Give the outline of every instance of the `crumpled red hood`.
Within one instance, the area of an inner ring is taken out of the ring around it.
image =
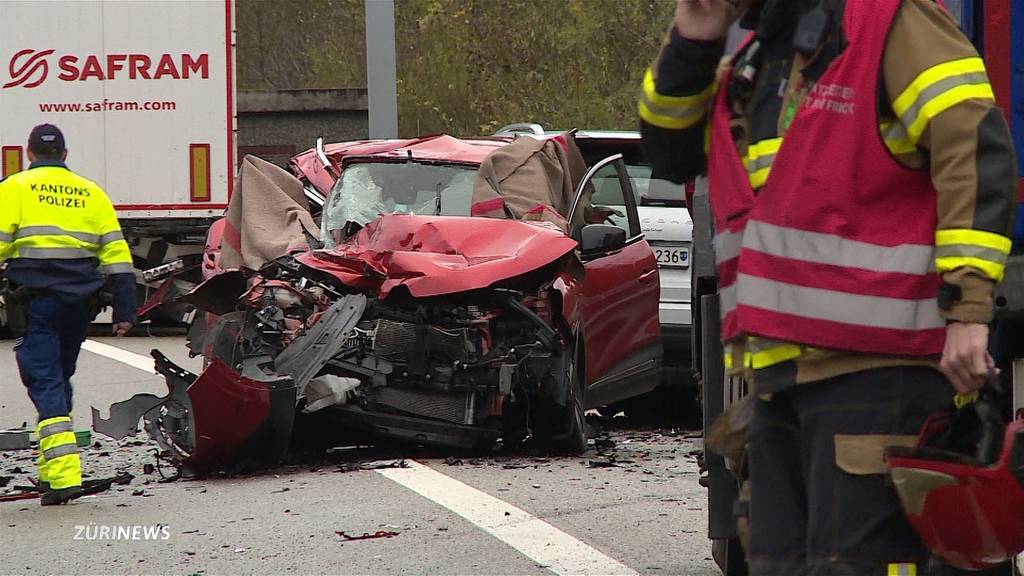
[[[330,274],[349,286],[363,290],[376,290],[382,299],[396,286],[404,285],[414,297],[435,296],[485,288],[497,282],[524,274],[553,262],[575,249],[577,243],[555,228],[538,223],[484,218],[387,214],[371,222],[348,242],[333,249],[310,252],[296,257],[302,264]]]

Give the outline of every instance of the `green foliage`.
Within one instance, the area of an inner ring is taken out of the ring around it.
[[[642,72],[655,55],[675,7],[673,0],[396,0],[396,41],[400,132],[404,135],[444,132],[462,135],[488,134],[506,123],[533,121],[550,128],[634,129],[636,125],[635,100]],[[363,0],[309,0],[286,2],[237,0],[239,89],[352,87],[365,85]]]
[[[252,90],[366,87],[366,74],[364,6],[363,0],[236,0],[236,42],[237,89]]]

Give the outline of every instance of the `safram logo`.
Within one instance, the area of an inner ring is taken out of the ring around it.
[[[3,85],[3,89],[19,86],[26,88],[34,88],[46,80],[49,72],[49,64],[46,57],[53,53],[53,49],[38,51],[31,49],[24,49],[14,54],[9,63],[9,72],[11,80]]]
[[[87,55],[65,54],[55,59],[55,64],[59,70],[56,74],[56,79],[66,82],[77,81],[139,80],[159,80],[163,79],[184,80],[194,78],[207,80],[210,74],[209,53],[169,53],[155,54],[129,53],[112,53],[99,55],[93,54]],[[50,57],[55,49],[42,50],[24,49],[15,53],[9,61],[8,68],[10,80],[1,87],[5,89],[15,87],[34,88],[46,81],[49,74]]]

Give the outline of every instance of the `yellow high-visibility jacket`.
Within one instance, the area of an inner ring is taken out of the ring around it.
[[[15,174],[0,182],[0,261],[9,260],[7,277],[16,284],[51,291],[59,295],[75,298],[91,295],[102,286],[105,277],[118,278],[118,284],[134,284],[132,257],[109,198],[97,184],[72,172],[61,162],[46,161],[35,163],[27,170]],[[126,292],[127,288],[115,289],[115,321],[129,321],[134,319],[134,295],[118,298],[118,292]]]

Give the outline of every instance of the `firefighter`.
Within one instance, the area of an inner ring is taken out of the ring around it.
[[[907,522],[886,476],[883,452],[888,446],[912,446],[925,419],[946,409],[955,393],[967,396],[980,388],[995,364],[986,350],[994,284],[1001,280],[1009,249],[1017,177],[1010,133],[993,97],[982,60],[948,13],[931,0],[677,0],[675,18],[657,60],[645,71],[638,108],[645,149],[656,173],[679,183],[707,172],[727,369],[751,377],[756,396],[748,435],[750,488],[748,556],[752,574],[924,574],[931,555]],[[729,59],[722,61],[727,30],[742,14],[741,27],[752,31]]]
[[[65,164],[67,152],[63,135],[55,125],[43,124],[32,129],[27,145],[30,168],[0,181],[0,261],[7,261],[6,275],[9,286],[4,298],[10,312],[9,321],[18,338],[14,349],[21,378],[38,413],[38,468],[42,505],[60,504],[82,495],[81,467],[71,415],[72,389],[70,382],[87,329],[98,310],[99,293],[106,281],[113,295],[113,334],[123,336],[135,321],[135,284],[132,259],[109,198],[97,184],[72,172]]]

